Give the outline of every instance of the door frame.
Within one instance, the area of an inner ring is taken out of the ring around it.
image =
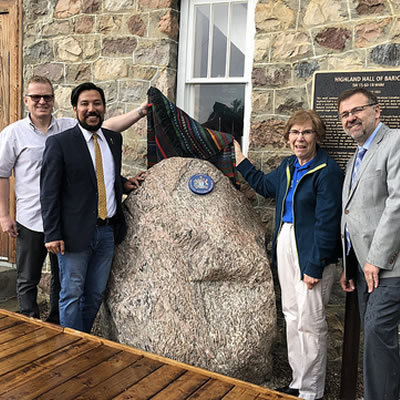
[[[9,28],[10,51],[9,56],[9,95],[10,93],[8,115],[10,123],[14,122],[21,118],[22,108],[22,0],[0,0],[0,14],[9,14],[10,17],[8,26]],[[15,220],[16,208],[14,189],[14,177],[10,178],[10,197],[9,202],[10,210],[10,214]],[[8,238],[8,251],[7,258],[9,263],[15,263],[16,259],[16,248],[15,239]]]

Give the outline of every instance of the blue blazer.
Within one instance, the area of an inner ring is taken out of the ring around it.
[[[341,252],[340,242],[341,193],[343,181],[343,173],[333,159],[323,150],[318,147],[317,153],[311,164],[310,169],[300,180],[293,196],[293,210],[295,235],[298,258],[301,271],[300,275],[303,279],[303,273],[320,280],[325,266],[336,262]],[[258,170],[246,159],[236,167],[253,189],[262,196],[275,199],[276,203],[275,224],[273,243],[273,261],[276,265],[276,242],[281,228],[286,198],[292,178],[296,156],[292,155],[284,159],[278,167],[267,175]]]
[[[41,206],[44,229],[45,243],[64,239],[66,252],[79,252],[85,250],[93,237],[97,219],[97,185],[95,169],[84,137],[78,125],[72,128],[56,135],[51,136],[47,139],[43,157],[40,182],[40,192]],[[126,232],[126,225],[121,203],[122,199],[124,178],[121,177],[122,139],[122,134],[102,128],[103,133],[112,152],[115,168],[115,193],[117,208],[115,218],[114,233],[116,245],[122,241]]]

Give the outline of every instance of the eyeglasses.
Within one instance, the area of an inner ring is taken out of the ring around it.
[[[373,103],[364,105],[356,107],[355,107],[349,111],[345,111],[341,113],[339,113],[339,118],[342,120],[347,119],[350,115],[356,116],[366,109],[367,107],[371,107],[376,105],[379,103]]]
[[[297,137],[298,136],[301,134],[304,136],[309,136],[314,133],[315,133],[314,131],[310,129],[301,131],[296,130],[292,129],[294,130],[290,130],[289,133],[290,134]]]
[[[30,97],[32,101],[36,103],[40,101],[43,97],[43,99],[45,102],[49,102],[53,101],[54,97],[54,95],[43,95],[31,94],[27,94],[24,96]]]

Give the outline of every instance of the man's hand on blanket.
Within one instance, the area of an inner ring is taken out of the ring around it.
[[[240,144],[235,140],[234,141],[235,155],[236,161],[236,165],[238,165],[246,158],[243,154],[241,150]]]
[[[129,192],[138,188],[140,188],[139,187],[145,179],[145,177],[146,171],[142,171],[139,173],[134,177],[128,179],[124,184],[124,188],[125,192]]]
[[[148,104],[148,102],[146,101],[142,103],[136,110],[138,116],[138,120],[139,119],[147,115],[148,109],[149,106],[150,108],[152,104]]]

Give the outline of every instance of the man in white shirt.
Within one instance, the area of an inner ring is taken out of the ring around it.
[[[8,126],[0,134],[0,223],[2,230],[13,238],[17,238],[17,294],[20,312],[25,315],[39,318],[39,308],[37,304],[37,286],[40,280],[43,263],[47,254],[47,250],[44,245],[44,240],[40,201],[40,174],[42,162],[42,156],[47,138],[73,127],[78,123],[74,118],[54,118],[52,114],[54,103],[54,92],[52,84],[46,77],[34,76],[28,81],[24,102],[29,112],[27,117]],[[117,131],[124,131],[147,113],[147,106],[144,102],[138,109],[130,111],[126,114],[111,118],[104,122],[104,126]],[[58,298],[60,288],[57,259],[54,255],[50,255],[52,275],[51,288],[50,311],[47,321],[59,323]],[[15,177],[16,211],[16,222],[12,219],[9,213],[9,201],[10,187],[9,180],[13,170]],[[133,189],[143,177],[139,175],[131,180]]]

